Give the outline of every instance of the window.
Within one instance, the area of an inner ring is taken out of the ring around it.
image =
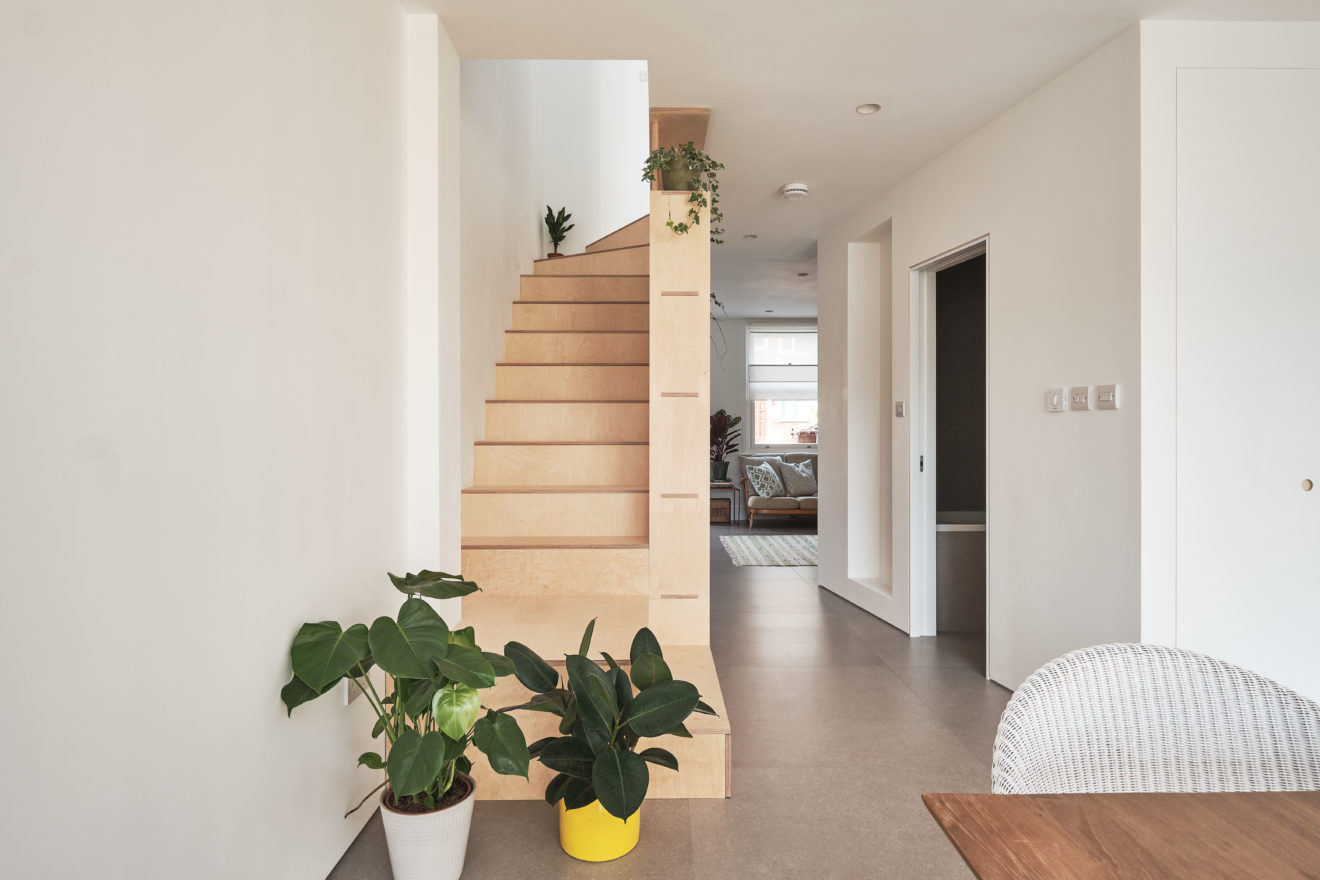
[[[752,446],[807,444],[816,444],[818,436],[817,366],[817,329],[813,326],[774,325],[770,326],[749,326],[747,339],[748,369],[747,397],[752,403]]]

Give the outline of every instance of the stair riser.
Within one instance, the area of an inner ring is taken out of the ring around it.
[[[517,536],[556,537],[581,536],[636,536],[648,534],[648,497],[646,493],[616,493],[589,493],[540,494],[530,493],[488,494],[463,494],[462,499],[462,533],[464,537]]]
[[[506,361],[529,363],[574,363],[578,364],[647,363],[649,358],[649,339],[647,333],[506,333]]]
[[[497,550],[468,549],[462,551],[462,572],[465,577],[476,582],[490,595],[568,596],[577,597],[585,594],[638,596],[647,594],[649,587],[649,551],[645,549],[537,549],[520,550],[503,549]]]
[[[482,446],[475,447],[475,485],[505,485],[646,486],[649,481],[647,446],[604,446],[598,445],[576,446]]]
[[[487,403],[485,440],[496,441],[627,442],[648,440],[649,403]]]
[[[649,322],[649,304],[551,304],[514,302],[513,307],[513,330],[556,330],[563,331],[586,330],[647,330]]]
[[[592,253],[603,250],[644,245],[649,244],[649,216],[645,216],[621,228],[584,248],[585,252]]]
[[[649,273],[649,246],[599,252],[537,261],[534,270],[535,275],[645,275]]]
[[[523,275],[520,282],[520,301],[589,301],[593,302],[612,301],[646,301],[649,297],[649,276],[577,276]]]
[[[527,366],[501,365],[496,368],[496,398],[510,400],[582,400],[586,401],[639,400],[648,398],[648,368],[643,366]]]
[[[502,647],[510,641],[517,641],[527,645],[547,660],[562,660],[565,654],[577,651],[584,629],[592,618],[596,619],[590,653],[597,658],[602,650],[620,658],[628,658],[631,643],[637,630],[647,625],[647,597],[607,595],[538,598],[534,597],[486,595],[483,591],[464,598],[461,626],[474,625],[479,644]],[[515,702],[489,702],[487,692],[482,693],[484,705],[495,707],[525,702],[525,698]]]

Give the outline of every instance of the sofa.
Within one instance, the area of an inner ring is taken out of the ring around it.
[[[783,479],[777,463],[784,462],[799,464],[804,461],[811,461],[813,472],[819,480],[818,453],[784,453],[748,454],[739,455],[742,488],[750,527],[754,527],[757,515],[796,516],[817,516],[818,494],[799,496],[764,497],[759,494],[746,475],[746,466],[768,461]]]

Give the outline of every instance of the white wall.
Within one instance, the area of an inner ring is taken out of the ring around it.
[[[1314,460],[1314,410],[1295,402],[1307,398],[1316,371],[1313,341],[1288,339],[1314,331],[1314,271],[1310,253],[1316,235],[1314,143],[1320,70],[1320,26],[1315,23],[1225,23],[1149,22],[1142,24],[1142,553],[1142,639],[1205,651],[1263,672],[1314,697],[1320,695],[1311,642],[1317,608],[1311,559],[1316,498],[1298,489]],[[1224,372],[1225,355],[1235,367]]]
[[[519,296],[519,274],[531,274],[535,261],[551,250],[543,222],[546,205],[569,208],[574,225],[560,251],[579,253],[587,244],[648,213],[650,189],[639,179],[649,144],[649,101],[643,61],[521,61],[464,59],[461,63],[462,143],[462,288],[461,329],[463,342],[461,437],[464,459],[463,482],[469,486],[473,475],[472,441],[484,437],[484,401],[494,395],[495,364],[504,352],[504,331],[511,325],[512,301]]]
[[[870,376],[854,374],[849,245],[873,237],[885,223],[892,223],[892,399],[913,402],[910,327],[910,267],[988,235],[988,533],[990,677],[1011,687],[1052,657],[1085,644],[1137,638],[1139,618],[1139,235],[1138,32],[1133,27],[826,234],[820,243],[822,378],[834,386],[823,392],[823,453],[853,462],[883,456],[884,445],[839,449],[857,394],[870,393]],[[910,419],[892,420],[894,530],[889,590],[907,591],[907,500],[916,469]],[[1128,396],[1119,412],[1046,415],[1041,404],[1045,389],[1064,384],[1120,382]],[[847,501],[829,481],[822,489],[822,536]],[[822,564],[822,583],[843,593],[851,588]]]
[[[0,642],[10,677],[3,737],[6,799],[0,833],[10,874],[52,877],[324,877],[369,814],[341,815],[375,780],[352,766],[369,730],[364,700],[347,709],[326,697],[286,718],[277,694],[288,675],[288,643],[302,620],[367,620],[398,605],[383,573],[404,566],[407,541],[406,446],[404,16],[391,0],[167,4],[127,0],[114,4],[37,5],[0,23],[0,110],[7,131],[0,143],[0,395],[5,407],[0,503]]]
[[[741,478],[741,468],[738,456],[750,453],[752,416],[751,403],[747,396],[747,329],[749,324],[755,326],[771,326],[777,324],[803,326],[815,323],[814,319],[764,320],[721,316],[718,330],[713,321],[711,325],[711,412],[723,409],[731,415],[743,417],[743,423],[738,426],[743,435],[738,442],[738,451],[730,461],[729,477],[738,482]],[[761,453],[816,451],[816,448],[793,444],[778,446],[768,446],[754,451]]]

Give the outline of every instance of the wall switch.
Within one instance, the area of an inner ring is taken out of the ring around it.
[[[895,416],[898,418],[904,418],[906,414],[906,407],[904,401],[898,401],[895,405]]]
[[[1045,397],[1045,407],[1047,412],[1054,413],[1062,412],[1066,411],[1066,401],[1063,388],[1056,388],[1047,390]]]
[[[1075,411],[1090,410],[1090,386],[1077,386],[1069,388],[1069,408]]]
[[[346,706],[351,705],[355,700],[361,696],[363,692],[360,686],[353,680],[346,678],[343,681],[344,694],[343,695],[343,704]]]
[[[1095,407],[1098,410],[1116,410],[1119,405],[1119,386],[1116,384],[1108,384],[1106,385],[1097,385],[1095,391],[1095,398],[1096,402]]]

